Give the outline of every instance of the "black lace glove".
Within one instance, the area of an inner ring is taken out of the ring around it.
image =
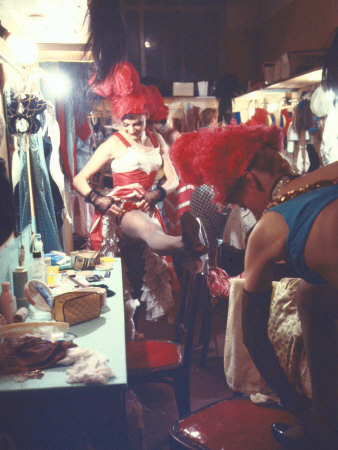
[[[159,186],[154,190],[150,190],[145,193],[144,198],[151,207],[155,206],[158,202],[163,200],[165,198],[166,194],[166,193],[165,189]]]
[[[94,205],[95,207],[100,213],[105,214],[114,202],[114,201],[113,197],[107,196],[103,196],[95,190],[91,190],[87,196],[85,196],[85,201]]]

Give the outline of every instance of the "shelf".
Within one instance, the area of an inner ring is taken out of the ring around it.
[[[321,82],[322,74],[322,69],[314,69],[314,70],[295,76],[295,77],[270,84],[268,84],[262,87],[235,98],[235,100],[240,101],[244,100],[248,101],[255,100],[259,97],[266,95],[270,96],[276,94],[281,94],[289,92],[296,92],[300,89],[305,89],[315,84],[319,84]]]
[[[304,73],[292,78],[275,83],[271,84],[264,88],[265,90],[279,89],[298,90],[314,84],[320,83],[322,78],[322,69],[317,69],[309,72]]]

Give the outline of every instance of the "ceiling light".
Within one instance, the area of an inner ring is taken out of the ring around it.
[[[7,29],[2,26],[0,21],[0,38],[4,39],[13,56],[17,62],[23,65],[30,65],[34,63],[38,57],[38,49],[36,45],[32,42],[26,38],[19,36],[15,34],[11,34]]]

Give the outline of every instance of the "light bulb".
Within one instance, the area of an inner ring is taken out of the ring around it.
[[[62,96],[66,95],[70,88],[70,81],[68,77],[64,74],[60,72],[58,73],[49,73],[45,75],[45,79],[47,83],[49,90],[55,95]]]
[[[14,34],[9,34],[6,40],[6,43],[13,55],[17,62],[23,65],[31,65],[37,60],[38,56],[38,49],[36,44],[25,38]]]

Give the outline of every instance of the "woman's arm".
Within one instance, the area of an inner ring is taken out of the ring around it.
[[[109,161],[113,159],[112,144],[112,137],[111,137],[99,146],[90,159],[80,172],[75,176],[73,184],[75,188],[82,196],[86,196],[91,190],[91,188],[88,182],[91,177],[95,174]]]
[[[161,135],[157,133],[156,136],[160,146],[160,150],[163,162],[163,166],[162,167],[166,181],[162,184],[162,188],[165,189],[166,193],[169,194],[173,192],[177,188],[179,184],[179,180],[176,172],[169,157],[168,147]]]
[[[122,210],[113,203],[121,199],[114,197],[107,198],[105,197],[101,197],[100,194],[92,190],[89,184],[89,179],[101,169],[106,163],[114,158],[113,148],[114,144],[113,140],[116,139],[112,136],[98,147],[91,158],[81,171],[75,176],[73,183],[75,189],[91,203],[101,212],[104,213],[109,210],[118,215],[122,213]]]
[[[269,386],[280,398],[283,403],[294,411],[301,410],[306,404],[304,397],[298,394],[288,380],[280,365],[276,354],[267,334],[272,289],[273,269],[276,261],[284,257],[285,232],[287,236],[286,225],[277,213],[268,213],[258,222],[249,239],[245,259],[245,284],[243,294],[242,317],[243,340],[257,368]]]

